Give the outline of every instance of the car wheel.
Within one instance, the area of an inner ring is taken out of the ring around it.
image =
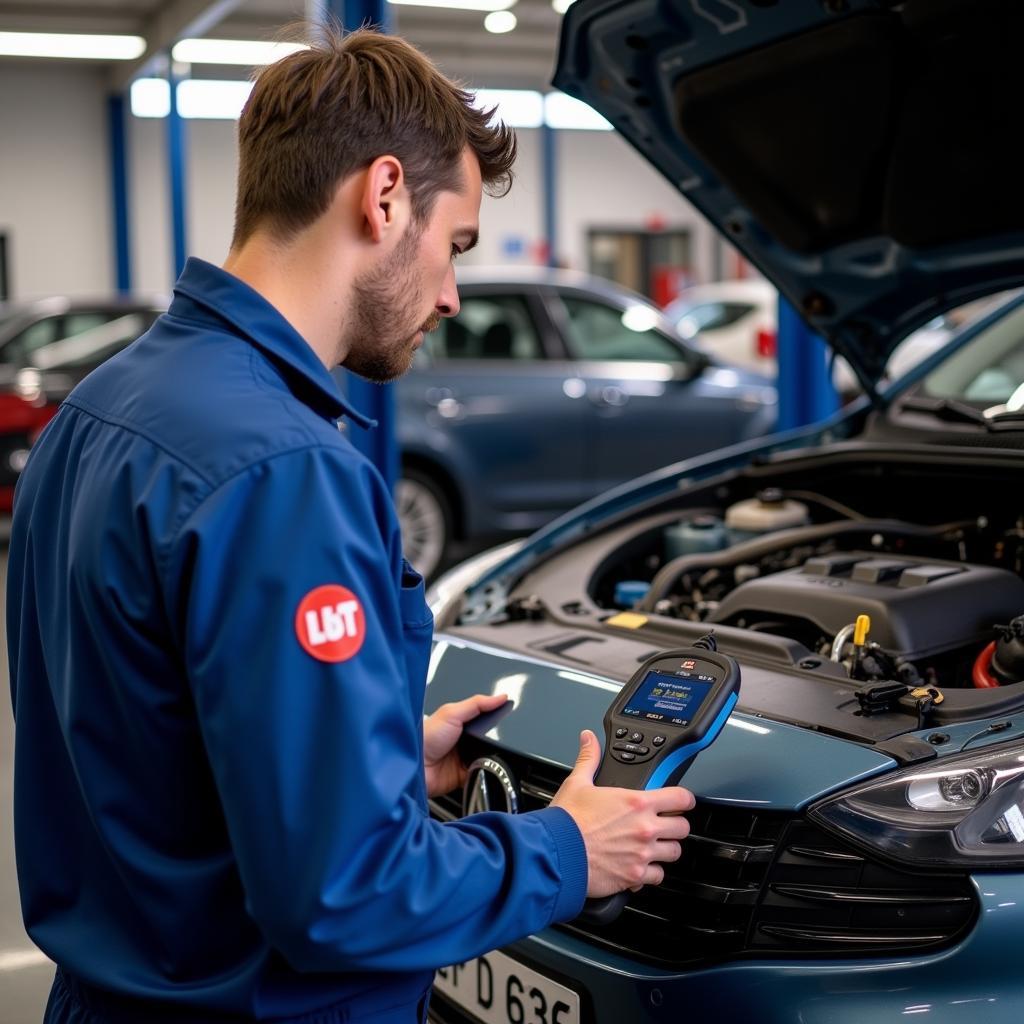
[[[436,572],[446,553],[451,536],[452,519],[447,499],[437,484],[424,474],[407,468],[397,483],[395,496],[405,556],[421,575],[428,579]]]

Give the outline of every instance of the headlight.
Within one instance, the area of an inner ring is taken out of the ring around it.
[[[1024,867],[1024,748],[1019,741],[986,751],[950,758],[909,769],[863,785],[813,806],[808,815],[820,824],[860,844],[867,845],[892,858],[918,866],[926,865],[978,869]]]
[[[518,539],[480,553],[455,567],[436,579],[426,593],[426,600],[435,619],[435,629],[441,631],[451,624],[457,614],[466,590],[485,573],[516,552],[524,543],[524,539]]]

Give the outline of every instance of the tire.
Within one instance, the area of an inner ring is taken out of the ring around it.
[[[395,502],[401,529],[405,557],[424,578],[429,580],[437,571],[447,556],[452,537],[452,516],[448,499],[439,486],[424,473],[407,467],[396,485]]]

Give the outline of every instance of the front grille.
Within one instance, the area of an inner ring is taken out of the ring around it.
[[[787,956],[836,958],[936,950],[953,942],[967,930],[977,915],[976,894],[966,874],[921,872],[915,875],[875,860],[800,817],[789,814],[699,803],[688,815],[692,828],[679,861],[667,866],[664,884],[635,893],[617,921],[605,927],[572,922],[559,927],[629,956],[672,968],[745,957]],[[514,755],[482,748],[509,764],[522,792],[521,811],[545,807],[565,776],[565,770]],[[461,794],[454,794],[431,802],[436,816],[448,821],[461,815]]]

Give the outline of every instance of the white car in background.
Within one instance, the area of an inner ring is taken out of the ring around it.
[[[721,361],[772,377],[776,374],[777,290],[764,279],[739,279],[696,285],[684,290],[663,312],[683,336]]]
[[[664,311],[683,337],[716,358],[772,378],[777,377],[777,319],[778,291],[764,279],[745,279],[716,282],[687,288]],[[895,380],[938,350],[960,328],[996,306],[1007,297],[1005,292],[991,298],[966,304],[937,317],[909,336],[894,349],[887,363],[883,380]],[[861,389],[845,358],[835,357],[832,380],[840,396],[848,400]]]

